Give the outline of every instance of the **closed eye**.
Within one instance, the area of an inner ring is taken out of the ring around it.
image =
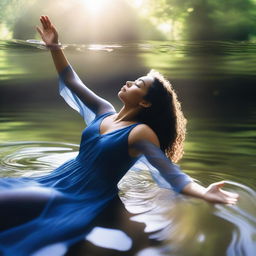
[[[133,83],[139,88],[141,88],[141,86],[136,82]]]

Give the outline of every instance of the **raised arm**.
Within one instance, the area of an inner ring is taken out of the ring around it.
[[[95,113],[96,116],[102,114],[106,112],[115,111],[113,106],[109,102],[95,94],[95,93],[83,84],[83,83],[77,76],[71,67],[67,59],[64,54],[64,53],[59,44],[57,31],[55,27],[47,16],[41,16],[40,19],[43,28],[37,26],[37,30],[39,33],[42,39],[50,50],[56,69],[60,76],[60,77],[70,90],[76,94],[79,98],[91,111]]]

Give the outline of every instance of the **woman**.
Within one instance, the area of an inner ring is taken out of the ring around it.
[[[60,77],[60,92],[69,105],[81,113],[87,124],[87,128],[83,132],[78,156],[74,159],[68,161],[48,175],[35,178],[9,178],[1,179],[0,184],[1,191],[0,199],[2,214],[2,231],[0,235],[0,255],[53,255],[57,255],[56,251],[49,254],[50,249],[65,252],[66,248],[85,237],[90,223],[96,216],[118,192],[117,183],[130,168],[139,160],[158,170],[152,173],[154,178],[162,185],[169,184],[169,187],[178,192],[204,199],[210,202],[233,204],[237,201],[239,195],[221,190],[224,182],[215,183],[205,188],[194,182],[171,161],[176,162],[181,158],[185,129],[185,121],[175,94],[170,85],[159,73],[153,71],[135,81],[127,81],[117,95],[124,104],[120,111],[116,112],[111,104],[94,93],[83,84],[69,64],[58,42],[58,33],[47,16],[41,16],[40,20],[43,27],[37,29],[46,45],[51,51],[53,60]],[[13,223],[12,214],[17,217],[17,212],[24,217]],[[8,216],[12,221],[8,222]],[[171,160],[167,159],[166,154]]]

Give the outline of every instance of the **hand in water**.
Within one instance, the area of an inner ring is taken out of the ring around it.
[[[48,17],[49,16],[41,16],[40,19],[42,25],[42,29],[38,26],[36,26],[36,28],[40,35],[42,39],[48,47],[49,46],[53,46],[58,44],[58,34],[56,29],[54,25],[53,25]]]
[[[239,197],[239,195],[235,193],[230,192],[220,189],[225,185],[225,181],[223,181],[219,182],[213,183],[206,188],[206,190],[204,194],[204,198],[205,200],[213,203],[217,203],[232,204],[236,204]]]

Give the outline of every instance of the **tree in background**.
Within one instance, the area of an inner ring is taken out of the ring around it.
[[[69,34],[66,38],[73,38],[74,42],[95,41],[135,40],[142,39],[146,40],[150,39],[155,40],[174,39],[197,40],[247,40],[256,35],[256,0],[72,0],[0,0],[0,38],[9,38],[24,39],[33,38],[35,34],[34,24],[38,23],[38,17],[43,14],[47,14],[51,16],[60,28],[73,24],[70,28]],[[107,3],[102,14],[92,18],[87,9],[83,7],[83,3],[90,2],[91,5],[106,1]],[[127,4],[137,7],[137,11]],[[74,27],[77,28],[75,32]]]
[[[166,28],[166,32],[169,39],[209,40],[247,40],[251,36],[256,34],[255,26],[256,22],[256,0],[173,0],[133,0],[133,2],[141,11],[145,9],[144,16],[149,18],[154,24],[167,28],[169,27],[169,32]]]
[[[0,38],[5,39],[25,39],[35,38],[36,34],[35,26],[39,21],[40,15],[49,15],[58,27],[61,34],[63,42],[70,43],[104,42],[117,41],[134,41],[142,39],[148,39],[161,40],[165,39],[164,35],[159,31],[146,19],[142,19],[134,9],[124,0],[53,0],[0,0]],[[7,37],[3,37],[4,29],[9,31]]]

